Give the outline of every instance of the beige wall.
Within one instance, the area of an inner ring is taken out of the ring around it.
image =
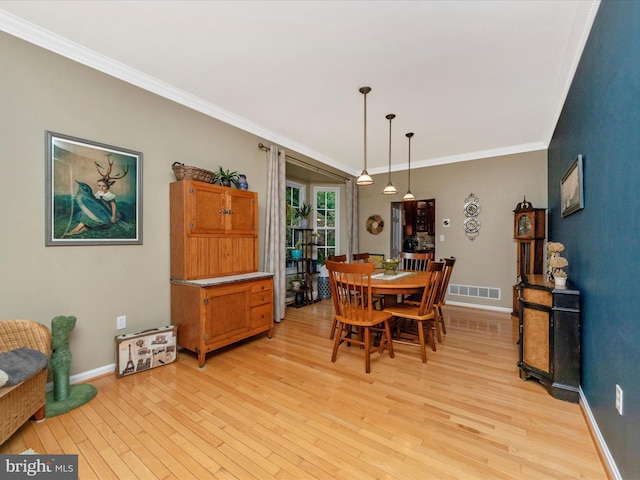
[[[0,32],[0,143],[2,150],[0,189],[2,197],[0,251],[1,319],[23,318],[36,320],[48,325],[56,315],[75,315],[79,321],[71,334],[72,374],[88,371],[114,363],[114,336],[170,324],[169,251],[169,183],[175,180],[170,166],[176,161],[211,169],[220,166],[246,173],[250,187],[264,200],[266,185],[266,154],[256,146],[264,140]],[[67,246],[45,247],[45,130],[143,152],[143,246]],[[128,328],[119,332],[115,329],[117,315],[127,315]],[[260,201],[260,236],[264,231],[266,202]],[[259,254],[263,265],[263,245]]]
[[[510,309],[512,305],[512,286],[515,282],[516,262],[516,245],[513,239],[513,210],[524,195],[536,207],[547,208],[547,155],[546,150],[411,170],[411,189],[417,199],[436,198],[436,258],[455,256],[457,260],[451,283],[501,289],[501,301],[449,295],[448,301],[483,305]],[[360,250],[390,255],[390,202],[399,202],[407,189],[407,172],[392,174],[392,180],[400,193],[391,198],[380,194],[387,182],[387,174],[374,177],[375,185],[367,187],[359,187],[359,207]],[[463,223],[464,219],[463,206],[470,192],[477,196],[482,209],[479,217],[481,224],[480,234],[473,242],[464,235]],[[366,220],[372,214],[379,214],[387,225],[381,234],[373,235],[366,231]],[[451,219],[451,227],[444,228],[441,221],[446,218]],[[440,235],[444,235],[444,241],[440,241]]]
[[[1,319],[28,318],[47,324],[57,315],[75,315],[79,322],[71,334],[72,374],[91,371],[114,362],[114,336],[170,324],[169,269],[169,183],[175,180],[170,166],[175,160],[215,170],[219,166],[247,173],[251,190],[257,191],[261,200],[266,196],[266,154],[256,146],[264,140],[0,32],[0,123],[0,143],[3,153],[0,186],[2,194],[0,256]],[[446,241],[436,243],[437,255],[459,257],[453,282],[502,288],[503,300],[494,306],[509,307],[515,268],[515,245],[512,239],[512,210],[524,194],[535,206],[546,207],[546,152],[533,153],[413,170],[412,189],[418,198],[436,198],[437,236],[444,233]],[[143,152],[143,246],[45,246],[45,130]],[[376,238],[365,231],[364,221],[375,212],[388,221],[390,200],[379,193],[386,182],[386,176],[378,176],[374,187],[360,188],[360,250],[389,253],[388,229]],[[477,241],[469,242],[462,231],[462,204],[470,191],[480,197],[482,229]],[[118,332],[115,327],[117,315],[127,315],[128,328]],[[341,225],[347,229],[344,189],[341,185]],[[406,191],[406,174],[394,175],[394,182],[401,192]],[[265,202],[260,202],[260,237],[264,236]],[[452,219],[452,227],[443,230],[440,226],[442,217]],[[264,246],[260,244],[260,262],[262,266]]]

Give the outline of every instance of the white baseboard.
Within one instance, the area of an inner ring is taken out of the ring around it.
[[[104,366],[78,374],[70,376],[70,384],[81,383],[103,375],[115,372],[115,363]],[[53,391],[53,382],[48,382],[46,388],[47,391]]]
[[[458,302],[447,300],[446,303],[447,305],[456,306],[466,307],[479,309],[488,310],[507,313],[511,313],[513,309],[509,308],[492,306],[475,304],[466,303],[462,302]]]
[[[597,447],[606,464],[605,467],[610,475],[616,480],[624,480],[620,473],[608,447],[602,435],[591,411],[587,400],[581,387],[579,389],[580,400],[580,404],[589,424],[589,427],[597,443]]]

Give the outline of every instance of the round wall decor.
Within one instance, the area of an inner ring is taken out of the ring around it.
[[[383,231],[384,225],[383,219],[378,215],[371,215],[366,222],[366,228],[369,233],[376,235]]]
[[[481,210],[478,197],[471,193],[465,200],[463,211],[466,218],[463,223],[465,234],[472,242],[479,235],[480,225],[480,220],[477,218]]]

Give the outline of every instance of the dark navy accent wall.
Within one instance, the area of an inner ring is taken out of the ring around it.
[[[582,389],[601,433],[623,478],[640,479],[640,318],[640,0],[616,1],[601,3],[582,57],[549,148],[548,172],[549,204],[549,240],[562,242],[565,246],[564,255],[569,261],[568,276],[582,292]],[[560,215],[560,180],[579,153],[584,156],[584,209],[564,218]],[[624,414],[620,417],[615,408],[615,385],[620,384],[624,392]]]

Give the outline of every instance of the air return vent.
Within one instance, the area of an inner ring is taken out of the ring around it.
[[[450,284],[448,292],[450,295],[454,295],[487,299],[494,300],[501,300],[501,290],[498,288],[475,286],[466,285]]]

